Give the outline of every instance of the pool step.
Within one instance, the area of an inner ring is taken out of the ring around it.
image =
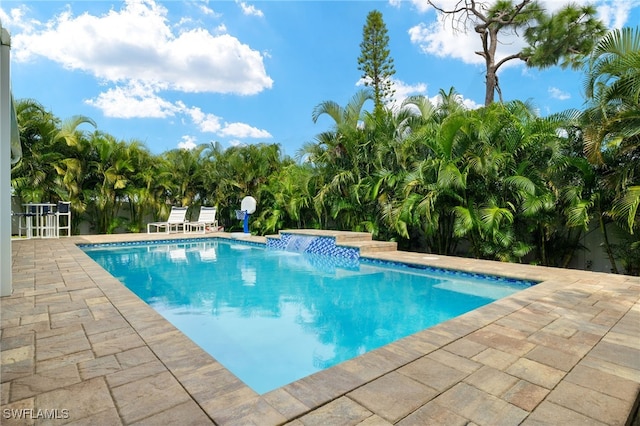
[[[365,255],[371,253],[376,253],[393,251],[397,251],[397,242],[376,241],[372,240],[370,241],[351,241],[339,244],[339,245],[358,248],[361,255]]]

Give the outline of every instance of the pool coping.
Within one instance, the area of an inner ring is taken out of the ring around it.
[[[73,237],[56,240],[22,240],[13,242],[14,295],[0,298],[2,310],[2,407],[37,407],[58,397],[58,404],[91,385],[108,399],[101,408],[88,412],[82,407],[75,409],[76,418],[92,421],[107,415],[123,424],[167,420],[171,416],[218,424],[323,424],[347,421],[351,424],[467,424],[532,424],[587,421],[596,424],[625,424],[637,408],[640,372],[640,278],[634,277],[405,252],[368,253],[365,257],[541,281],[538,285],[260,396],[256,394],[87,256],[76,244],[170,239],[231,237],[226,233],[200,235],[167,234],[128,234]],[[68,382],[41,384],[53,366],[69,370]],[[62,346],[68,336],[79,345],[77,350],[61,348],[40,356],[42,343],[58,342]],[[125,360],[133,351],[144,354],[145,364]],[[168,392],[176,396],[173,401],[160,403],[155,398]],[[263,237],[247,237],[247,241],[264,242]]]

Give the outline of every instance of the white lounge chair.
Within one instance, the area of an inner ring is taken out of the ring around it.
[[[216,218],[216,207],[201,207],[197,221],[193,222],[189,222],[185,224],[185,232],[190,232],[205,233],[208,227],[217,230],[218,222]]]
[[[173,206],[171,210],[169,217],[166,222],[152,222],[147,224],[147,233],[152,233],[150,228],[155,227],[155,232],[160,232],[162,228],[164,233],[169,233],[173,231],[178,233],[181,229],[185,232],[186,215],[188,207],[177,207]]]

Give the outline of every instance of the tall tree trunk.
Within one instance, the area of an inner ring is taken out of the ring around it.
[[[487,66],[486,83],[485,102],[485,106],[487,106],[494,102],[494,97],[497,84],[497,78],[496,71],[493,67]]]

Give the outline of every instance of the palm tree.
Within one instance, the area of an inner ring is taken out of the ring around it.
[[[608,172],[607,180],[616,193],[612,208],[609,212],[613,218],[625,224],[630,233],[634,234],[634,229],[640,229],[640,139],[640,27],[635,29],[625,28],[608,33],[599,43],[591,56],[585,86],[589,107],[584,113],[584,121],[585,153],[592,162],[603,166]]]
[[[135,170],[132,161],[128,144],[117,140],[112,135],[96,131],[90,140],[93,151],[93,157],[89,163],[90,171],[90,180],[93,184],[85,192],[84,196],[87,201],[87,208],[91,213],[90,220],[98,233],[112,233],[127,221],[126,217],[120,216],[122,206],[126,199],[126,189]]]
[[[96,126],[94,121],[84,116],[75,116],[62,122],[35,100],[27,99],[15,102],[23,154],[22,158],[12,169],[12,186],[17,196],[24,202],[29,202],[69,200],[73,211],[73,229],[77,229],[81,219],[80,215],[85,209],[81,198],[82,184],[86,170],[86,150],[87,143],[86,134],[78,128],[86,123]]]
[[[372,210],[370,205],[364,206],[367,202],[368,187],[363,181],[363,176],[370,175],[373,159],[372,143],[365,131],[367,116],[363,109],[365,103],[373,99],[372,91],[362,90],[356,93],[344,108],[332,101],[322,102],[313,109],[312,118],[315,123],[323,114],[333,118],[334,126],[332,130],[319,134],[314,145],[308,144],[298,153],[298,157],[304,157],[316,167],[321,176],[322,183],[314,200],[314,205],[317,215],[322,218],[322,227],[327,228],[335,227],[347,230],[363,230],[368,224],[367,216]]]

